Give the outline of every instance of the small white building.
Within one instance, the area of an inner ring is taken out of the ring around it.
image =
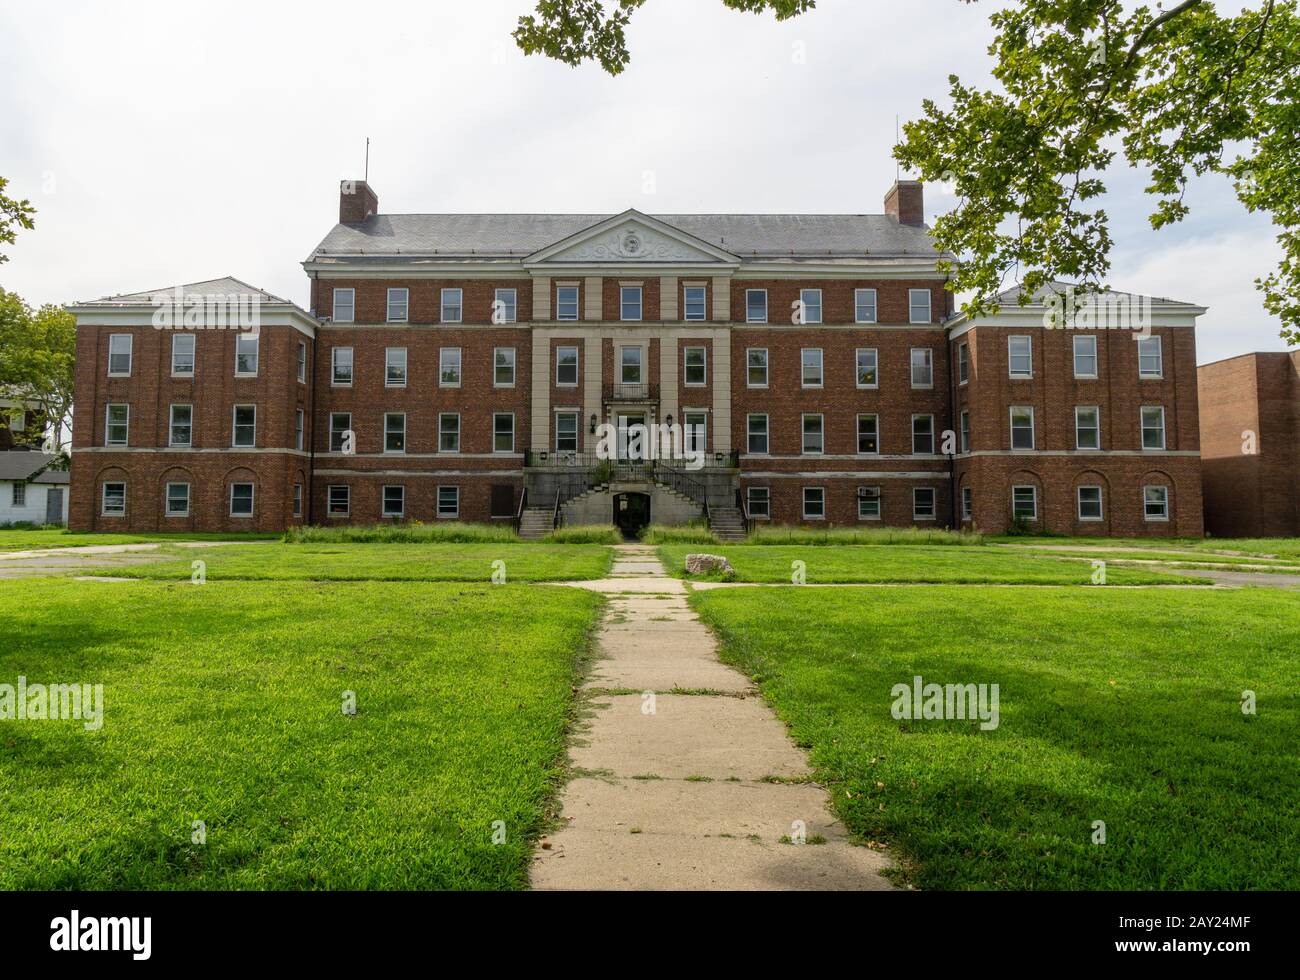
[[[68,517],[68,494],[69,472],[52,468],[58,457],[50,454],[28,451],[0,452],[0,526],[21,522],[27,522],[35,525],[52,524],[66,525]]]

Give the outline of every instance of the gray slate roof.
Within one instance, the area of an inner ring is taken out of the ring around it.
[[[58,458],[51,454],[29,451],[0,452],[0,480],[17,481],[27,481]],[[36,482],[47,483],[66,483],[68,475],[66,471],[49,471],[40,475]]]
[[[1065,295],[1067,290],[1074,289],[1076,298],[1085,296],[1085,286],[1061,281],[1053,281],[1042,286],[1030,297],[1028,302],[1037,305],[1043,304],[1049,294]],[[1149,300],[1154,303],[1164,305],[1176,305],[1197,308],[1197,304],[1189,303],[1164,297],[1148,296],[1130,293],[1112,289],[1104,294],[1108,297],[1113,297],[1120,300]],[[1019,306],[1022,288],[1018,285],[998,294],[997,301],[1000,306]]]
[[[258,299],[260,303],[294,306],[292,302],[233,277],[227,276],[217,279],[115,295],[75,304],[73,306],[126,306],[153,305],[156,299],[164,301],[174,296],[176,290],[180,289],[184,297],[201,296],[238,296]]]

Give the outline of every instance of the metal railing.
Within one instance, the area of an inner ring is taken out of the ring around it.
[[[604,466],[630,466],[653,462],[648,460],[605,458],[592,451],[565,451],[527,450],[524,454],[524,467],[553,470],[574,470],[593,469]],[[735,469],[739,467],[739,451],[723,453],[703,453],[703,469]],[[683,466],[687,460],[681,459],[652,461],[658,465]]]
[[[609,383],[604,386],[604,402],[619,401],[637,402],[650,401],[659,401],[659,388],[658,384],[638,383]]]
[[[526,485],[522,490],[519,504],[514,519],[514,529],[516,534],[520,534],[523,514],[526,508],[527,492]]]

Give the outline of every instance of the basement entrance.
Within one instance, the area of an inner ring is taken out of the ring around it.
[[[624,492],[615,495],[613,503],[614,511],[614,522],[625,537],[631,539],[636,537],[640,530],[650,523],[650,511],[651,499],[648,494],[635,492]]]

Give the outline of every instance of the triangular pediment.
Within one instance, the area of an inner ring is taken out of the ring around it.
[[[633,208],[573,234],[542,249],[527,258],[526,265],[735,265],[739,257]]]

